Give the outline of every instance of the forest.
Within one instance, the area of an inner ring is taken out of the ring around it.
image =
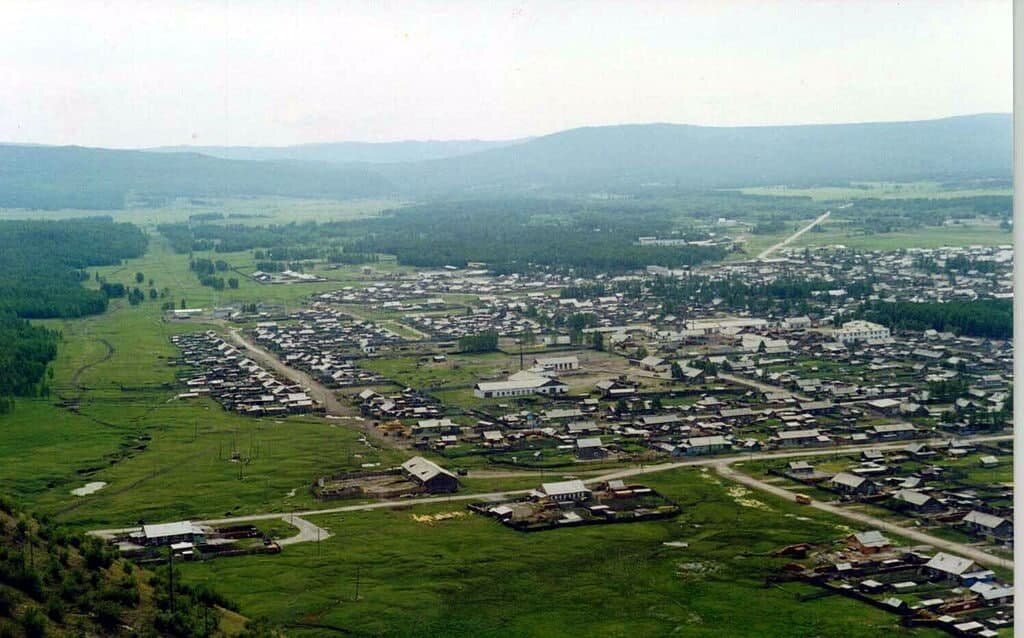
[[[947,220],[962,220],[982,216],[1002,220],[1008,223],[1012,216],[1012,196],[979,196],[972,197],[937,199],[924,198],[912,199],[885,199],[867,198],[854,200],[850,206],[832,210],[836,218],[843,218],[858,227],[873,233],[887,233],[927,226],[941,225]]]
[[[116,223],[106,216],[86,219],[51,221],[0,221],[0,312],[12,312],[22,318],[74,317],[103,312],[107,305],[107,296],[103,291],[84,288],[81,283],[89,278],[88,267],[118,264],[121,260],[142,255],[146,249],[147,237],[136,225],[125,223]]]
[[[872,302],[861,307],[856,317],[876,322],[897,330],[921,330],[930,329],[962,335],[995,339],[1010,339],[1013,333],[1013,314],[1012,299],[985,299],[972,301],[930,302]]]
[[[45,394],[45,376],[47,365],[56,355],[59,336],[57,332],[43,327],[33,326],[26,320],[18,318],[10,314],[0,314],[0,414],[10,411],[13,406],[12,396],[31,396],[41,393]]]

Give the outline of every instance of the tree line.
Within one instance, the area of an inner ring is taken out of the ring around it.
[[[862,305],[855,317],[879,323],[896,330],[920,330],[933,329],[944,332],[951,332],[961,335],[999,339],[1013,338],[1013,314],[1012,299],[984,299],[971,301],[927,302],[873,302]]]

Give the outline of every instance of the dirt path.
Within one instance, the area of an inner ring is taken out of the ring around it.
[[[987,553],[969,544],[950,541],[904,526],[892,523],[861,512],[819,501],[812,500],[810,507],[878,529],[969,558],[981,564],[1013,570],[1013,561]],[[727,479],[790,501],[795,500],[796,492],[766,482],[743,473],[731,467],[729,463],[723,460],[713,465],[715,469],[721,476]]]
[[[773,253],[794,241],[830,216],[831,211],[827,211],[809,224],[784,240],[762,251],[757,257],[758,261],[766,259]]]
[[[83,386],[79,383],[79,379],[82,373],[93,367],[101,364],[111,359],[115,351],[113,346],[106,338],[99,338],[96,340],[106,347],[106,352],[98,359],[78,367],[74,372],[71,379],[71,384],[80,390],[84,390]]]

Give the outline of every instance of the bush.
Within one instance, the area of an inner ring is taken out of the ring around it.
[[[33,607],[26,611],[22,619],[22,626],[27,638],[43,638],[46,634],[46,621],[43,615],[38,609]]]

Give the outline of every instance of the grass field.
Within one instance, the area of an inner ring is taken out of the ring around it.
[[[796,598],[813,590],[799,585],[765,588],[764,576],[788,560],[765,556],[767,552],[798,541],[831,541],[846,534],[845,526],[824,517],[807,518],[797,506],[765,499],[758,508],[740,506],[714,476],[690,469],[650,477],[650,484],[683,505],[683,516],[667,521],[591,527],[524,534],[474,514],[433,524],[415,522],[410,511],[375,511],[312,518],[335,535],[319,544],[295,545],[279,556],[182,565],[186,582],[209,582],[241,602],[243,613],[280,619],[290,635],[419,636],[771,636],[776,638],[813,636],[852,638],[883,635],[931,636],[936,634],[899,628],[897,617],[837,596],[803,603]],[[461,504],[417,508],[415,514],[463,511]],[[685,548],[665,546],[666,541],[689,543]]]
[[[809,197],[815,200],[824,201],[845,200],[861,198],[899,199],[916,198],[952,198],[997,195],[1012,196],[1012,189],[1008,187],[950,188],[938,182],[924,181],[903,183],[889,182],[861,182],[853,183],[849,186],[802,188],[795,188],[783,186],[760,187],[739,189],[743,194],[800,197]]]
[[[254,197],[250,198],[204,198],[197,200],[178,198],[158,207],[138,207],[130,205],[122,209],[98,210],[66,209],[50,211],[0,208],[0,219],[67,219],[84,217],[109,216],[115,220],[134,223],[152,230],[157,224],[188,221],[191,215],[207,213],[242,214],[249,217],[225,219],[226,223],[250,225],[260,225],[308,221],[338,221],[373,216],[387,209],[398,208],[407,204],[401,200],[373,199],[341,201],[276,197]]]

